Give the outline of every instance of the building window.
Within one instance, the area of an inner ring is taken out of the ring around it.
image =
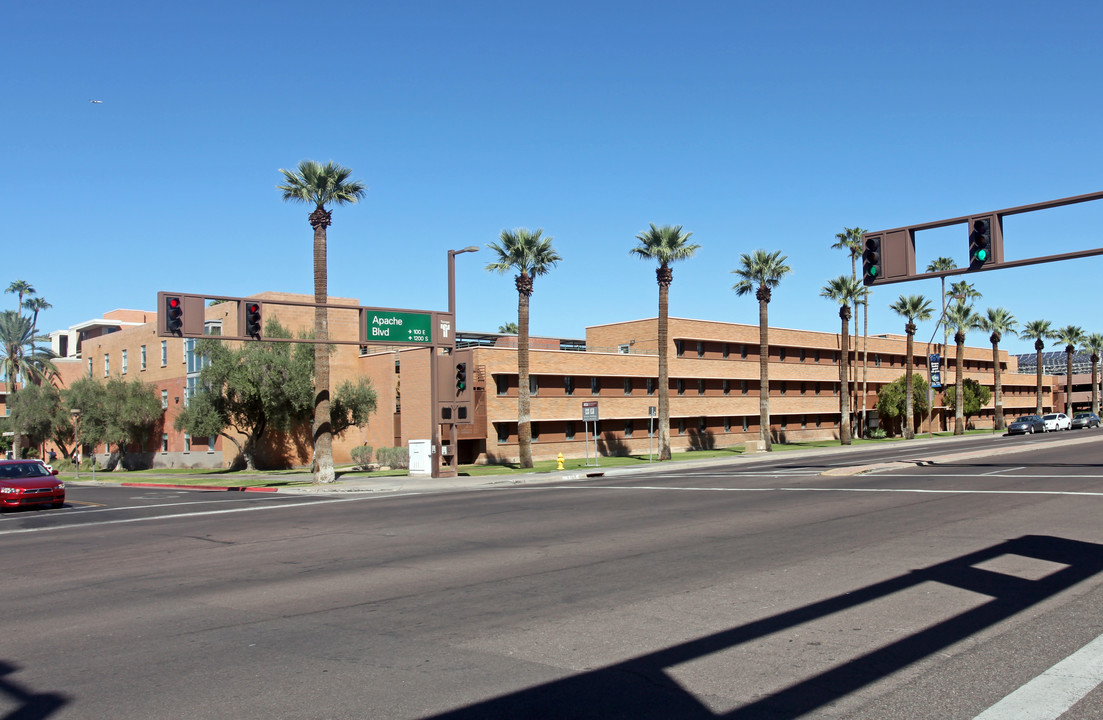
[[[565,395],[570,396],[574,394],[575,386],[574,380],[573,376],[565,376],[564,381]]]
[[[191,438],[189,434],[185,433],[184,436],[184,452],[188,454],[191,450]]]
[[[105,354],[104,359],[104,378],[108,377],[110,370],[110,358],[109,354]]]
[[[504,396],[508,394],[508,379],[503,375],[493,375],[496,387],[496,392],[498,396]]]
[[[839,360],[839,351],[833,351],[832,362],[834,364],[838,364]]]
[[[655,394],[656,390],[656,378],[646,378],[646,385],[647,395],[651,396]]]
[[[87,365],[87,373],[89,378],[93,378],[93,359],[89,357]]]
[[[806,429],[807,425],[806,416],[802,415],[800,425],[801,429]]]
[[[697,385],[698,395],[705,395],[705,379],[697,379]]]
[[[782,347],[778,348],[779,361],[785,362],[786,357],[786,348]]]
[[[160,363],[162,367],[167,366],[167,341],[163,340],[161,343],[161,354]]]
[[[508,442],[510,437],[508,424],[503,422],[504,423],[494,423],[497,433],[497,441],[500,445]]]
[[[618,352],[621,354],[630,354],[630,344],[620,344],[618,347]]]
[[[815,427],[820,429],[821,425],[821,416],[817,415],[816,418],[815,423]]]
[[[746,359],[748,353],[746,344],[741,344],[740,351],[740,353],[741,359]]]
[[[624,395],[632,395],[632,380],[629,378],[625,378],[623,382],[624,390]]]
[[[800,385],[800,393],[801,395],[805,395],[807,391],[807,383],[802,381]]]
[[[126,374],[128,370],[128,351],[125,349],[121,349],[121,374]]]
[[[728,396],[730,393],[730,380],[727,379],[723,380],[722,389],[723,395]]]
[[[698,425],[698,431],[702,434],[707,433],[707,419],[703,416],[699,418]]]
[[[162,389],[161,394],[161,401],[162,409],[167,409],[169,404],[168,401],[168,389]]]
[[[145,371],[147,367],[147,350],[145,345],[140,346],[140,370]]]
[[[599,395],[601,387],[600,377],[596,376],[591,376],[591,395]]]
[[[724,343],[723,346],[723,358],[728,358],[730,354],[730,347],[729,343]]]
[[[697,357],[704,357],[705,353],[705,344],[701,341],[697,341]]]
[[[741,384],[741,395],[748,395],[748,381],[742,379]]]
[[[529,389],[530,395],[538,395],[539,386],[538,381],[538,376],[530,375],[529,378]]]
[[[567,421],[565,424],[565,432],[564,430],[566,440],[573,440],[575,436],[575,426],[573,421]]]
[[[780,429],[782,430],[786,430],[787,428],[787,420],[783,417],[780,422]]]
[[[821,386],[820,382],[816,382],[814,388],[814,394],[819,395],[821,391]]]
[[[876,367],[881,367],[882,362],[880,354],[875,354],[874,358],[875,366]]]
[[[676,381],[677,393],[679,395],[685,395],[685,379],[679,379]]]
[[[679,435],[685,434],[685,419],[679,417],[677,425]]]
[[[675,340],[676,352],[677,357],[683,357],[684,353],[684,340]]]
[[[819,364],[820,360],[820,351],[821,350],[818,349],[814,350],[814,362]]]
[[[540,430],[539,423],[535,422],[530,422],[530,432],[532,441],[538,441],[540,434]]]
[[[190,399],[197,393],[198,387],[198,375],[193,375],[186,378],[186,382],[184,400],[185,407],[188,407],[190,403]]]
[[[749,428],[748,419],[745,415],[743,418],[742,416],[742,431],[746,432]]]
[[[633,424],[633,420],[627,419],[624,426],[624,437],[632,437],[634,429]]]
[[[781,381],[779,385],[780,394],[785,395],[787,391],[787,385],[786,381]]]
[[[806,350],[805,348],[801,348],[799,352],[799,358],[801,363],[805,362],[806,358]]]
[[[168,437],[167,433],[162,435],[161,444],[161,452],[168,452]]]
[[[211,435],[208,440],[208,453],[212,453],[215,452],[217,439],[217,435]]]
[[[724,422],[724,432],[731,432],[731,417],[725,417]]]

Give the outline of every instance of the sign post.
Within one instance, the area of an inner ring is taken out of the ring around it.
[[[597,424],[599,419],[598,414],[598,401],[584,401],[582,404],[584,428],[586,435],[586,466],[590,467],[589,450],[589,424],[592,420],[594,424],[595,445],[594,460],[593,467],[598,467],[596,441]]]

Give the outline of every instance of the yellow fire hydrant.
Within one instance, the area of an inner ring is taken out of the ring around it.
[[[560,452],[557,456],[557,470],[564,470],[564,455]]]

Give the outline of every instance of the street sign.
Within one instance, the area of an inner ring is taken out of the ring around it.
[[[598,401],[585,401],[582,403],[583,415],[583,422],[596,422],[599,420],[598,413]]]
[[[942,388],[941,373],[941,359],[939,354],[930,354],[929,358],[930,384],[931,388]]]
[[[433,341],[432,328],[432,313],[404,312],[384,309],[364,308],[361,313],[361,342],[366,343],[380,343],[384,344],[397,343],[406,343],[431,345]]]
[[[652,418],[657,417],[657,410],[656,406],[649,406],[648,415]]]

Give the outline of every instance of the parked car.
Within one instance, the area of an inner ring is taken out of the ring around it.
[[[1046,431],[1071,430],[1071,419],[1064,413],[1051,413],[1043,416],[1046,428]]]
[[[1093,413],[1085,412],[1075,414],[1071,422],[1071,427],[1075,429],[1086,428],[1098,428],[1101,424],[1100,417]]]
[[[48,471],[44,463],[38,460],[2,460],[0,464],[0,509],[49,505],[56,508],[62,507],[65,501],[65,484],[56,478],[57,470]]]
[[[1046,432],[1046,423],[1039,415],[1029,415],[1020,417],[1008,424],[1008,434],[1032,434],[1036,432]]]

